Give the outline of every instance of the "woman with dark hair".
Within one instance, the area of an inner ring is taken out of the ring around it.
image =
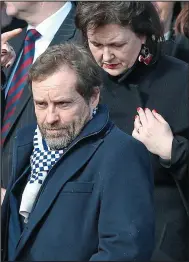
[[[180,34],[181,34],[188,38],[189,40],[189,2],[184,2],[183,5],[183,7],[181,11],[176,20],[175,26],[175,30],[177,35]]]
[[[155,191],[156,231],[156,246],[152,260],[160,261],[171,261],[178,260],[183,261],[187,260],[188,241],[189,237],[187,225],[188,221],[187,215],[188,209],[187,194],[188,190],[187,183],[188,179],[187,175],[189,154],[189,130],[188,89],[189,81],[187,64],[174,58],[163,55],[161,49],[163,38],[163,32],[157,11],[151,2],[115,2],[105,2],[80,2],[77,7],[76,26],[82,31],[85,42],[97,63],[101,67],[104,80],[104,90],[102,94],[102,102],[108,104],[111,117],[119,128],[136,138],[146,146],[150,153],[154,169]]]

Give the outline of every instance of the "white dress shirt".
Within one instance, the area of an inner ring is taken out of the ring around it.
[[[46,19],[38,25],[35,29],[41,34],[41,36],[35,43],[35,50],[33,62],[34,63],[37,58],[45,51],[53,39],[58,30],[63,22],[66,18],[70,11],[72,7],[72,6],[71,2],[66,2],[58,11]],[[5,92],[6,97],[13,77],[17,67],[22,54],[22,52],[21,52],[13,70],[8,80]],[[27,30],[35,28],[28,24]]]
[[[171,31],[169,31],[164,34],[165,41],[169,40],[171,35]]]

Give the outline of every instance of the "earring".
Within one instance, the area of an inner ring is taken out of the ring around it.
[[[139,62],[143,62],[144,64],[149,65],[152,59],[153,55],[149,52],[149,48],[143,44],[142,46],[138,60]]]

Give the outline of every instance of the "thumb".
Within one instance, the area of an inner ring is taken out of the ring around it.
[[[17,35],[22,32],[22,29],[20,28],[16,29],[15,29],[11,31],[6,32],[1,35],[1,45],[5,43],[9,40]]]
[[[158,114],[156,110],[152,110],[152,112],[155,117],[159,122],[163,123],[167,123],[163,117],[159,114]]]

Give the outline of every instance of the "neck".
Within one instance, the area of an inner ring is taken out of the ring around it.
[[[44,2],[39,2],[39,6],[38,4],[37,9],[33,14],[28,15],[27,18],[24,19],[28,24],[34,27],[36,27],[45,20],[52,15],[58,11],[66,2],[46,2],[42,1]]]
[[[168,16],[170,17],[167,19],[166,23],[164,23],[164,34],[165,34],[170,31],[171,27],[172,17],[173,14],[172,13]]]

